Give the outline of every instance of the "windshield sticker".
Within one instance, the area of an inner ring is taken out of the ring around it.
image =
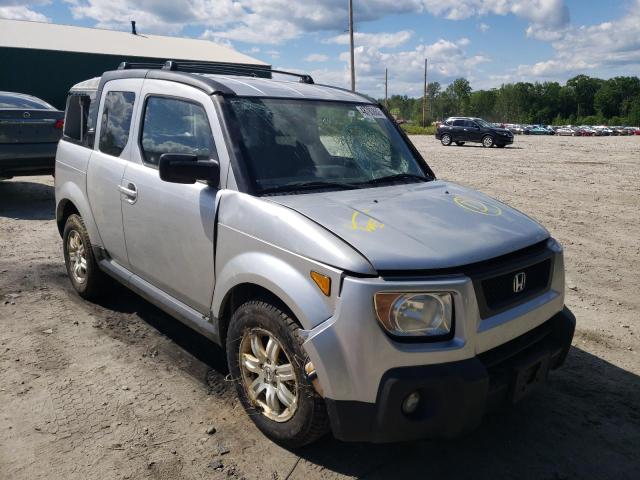
[[[384,224],[377,221],[372,218],[367,216],[367,221],[363,223],[358,220],[360,212],[354,211],[352,215],[351,224],[352,229],[361,231],[372,232],[378,229],[384,228]]]
[[[498,216],[502,215],[502,210],[498,207],[494,205],[480,201],[476,199],[467,198],[459,196],[455,196],[453,199],[456,204],[461,207],[472,212],[490,216]]]
[[[357,110],[366,118],[386,118],[384,114],[380,108],[372,105],[366,105],[362,106],[356,106]]]

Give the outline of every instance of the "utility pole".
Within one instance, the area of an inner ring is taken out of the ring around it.
[[[388,70],[389,69],[385,68],[385,109],[389,110],[388,109]]]
[[[355,92],[355,72],[354,49],[354,43],[353,20],[353,0],[349,0],[349,26],[350,48],[350,59],[351,81],[351,90]]]
[[[422,106],[422,126],[426,128],[426,113],[427,91],[427,75],[428,61],[425,57],[424,83],[424,90]]]

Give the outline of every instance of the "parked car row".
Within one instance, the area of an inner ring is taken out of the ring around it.
[[[640,127],[620,126],[592,126],[584,125],[580,126],[566,125],[562,126],[506,124],[494,123],[497,128],[506,128],[513,134],[538,135],[553,135],[576,136],[611,136],[640,135]]]

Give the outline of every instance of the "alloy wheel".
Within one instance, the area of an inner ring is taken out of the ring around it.
[[[75,282],[79,284],[85,284],[87,277],[87,260],[85,246],[81,236],[79,232],[75,230],[71,230],[67,238],[67,249],[71,273]]]
[[[240,343],[239,354],[239,363],[245,390],[250,400],[261,412],[266,417],[277,422],[285,422],[292,418],[296,411],[298,404],[299,389],[294,367],[288,355],[276,337],[265,329],[255,328],[245,331]]]

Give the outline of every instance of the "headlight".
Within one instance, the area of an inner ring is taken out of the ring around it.
[[[452,330],[452,315],[453,307],[452,298],[449,293],[392,293],[382,292],[375,294],[374,299],[375,308],[378,320],[383,327],[392,335],[407,337],[440,337],[449,335]]]

